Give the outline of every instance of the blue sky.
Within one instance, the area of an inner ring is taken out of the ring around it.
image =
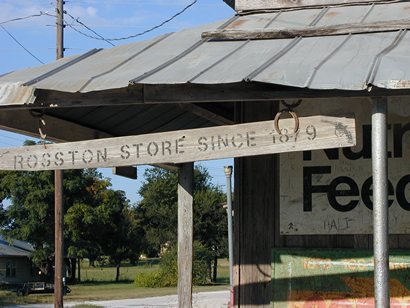
[[[65,10],[105,38],[125,37],[141,32],[159,24],[181,10],[193,1],[188,0],[65,0]],[[42,16],[18,21],[2,24],[19,42],[44,63],[52,62],[55,58],[55,18],[47,16]],[[228,18],[235,13],[221,0],[197,0],[199,1],[182,14],[159,29],[134,39],[118,41],[113,43],[119,45],[144,40],[165,33],[173,32],[183,29]],[[0,28],[0,75],[10,71],[40,65],[38,61],[17,44],[4,30]],[[43,12],[55,15],[55,0],[0,0],[0,23],[15,18],[37,14]],[[64,35],[65,55],[84,53],[93,48],[110,48],[108,42],[90,39],[76,32],[71,27],[66,27]],[[104,175],[111,178],[114,188],[125,190],[129,199],[133,202],[138,201],[137,191],[141,184],[142,177],[145,167],[138,167],[139,179],[135,181],[112,175],[111,169],[101,169]],[[214,183],[225,189],[225,176],[223,170],[223,166],[232,164],[232,159],[200,163],[207,168],[214,179]],[[20,146],[27,137],[0,130],[0,147]],[[77,29],[93,35],[66,15],[64,19]]]

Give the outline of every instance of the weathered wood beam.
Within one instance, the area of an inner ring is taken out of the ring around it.
[[[317,37],[367,33],[386,32],[397,31],[405,29],[410,29],[410,20],[392,20],[392,21],[368,23],[364,24],[358,23],[331,25],[333,26],[306,27],[275,29],[240,30],[219,30],[203,32],[202,37],[203,39],[224,40],[252,40],[275,39],[285,39],[299,37]]]
[[[47,115],[42,115],[46,125],[43,128],[43,133],[47,134],[47,139],[58,142],[77,141],[113,137],[109,134],[95,129],[90,128],[71,122]],[[39,118],[33,116],[29,110],[16,110],[12,111],[0,111],[0,128],[4,130],[37,138],[40,138],[39,127]],[[129,174],[137,174],[137,170],[136,167],[130,166],[121,166],[121,172]]]
[[[197,105],[191,104],[179,104],[179,107],[184,110],[190,112],[211,122],[218,125],[227,125],[234,124],[234,121],[226,118],[212,111]]]
[[[242,101],[247,102],[269,101],[294,98],[316,98],[347,97],[368,97],[391,96],[406,96],[410,95],[410,90],[397,88],[393,90],[391,89],[384,89],[373,87],[371,91],[365,90],[354,91],[346,90],[315,90],[303,88],[280,86],[271,84],[247,82],[233,84],[201,85],[189,84],[191,85],[148,85],[144,86],[145,103],[218,103],[229,102],[229,103]]]
[[[251,101],[256,102],[295,98],[320,98],[343,97],[369,97],[392,96],[410,96],[410,89],[404,89],[409,85],[404,81],[394,89],[385,89],[374,87],[370,90],[315,90],[303,88],[280,86],[272,84],[249,82],[241,82],[230,84],[203,85],[197,84],[159,85],[143,85],[143,98],[137,93],[133,99],[134,85],[127,91],[110,94],[111,91],[107,91],[87,93],[67,93],[51,91],[47,94],[43,93],[41,97],[37,97],[36,101],[34,105],[16,105],[0,106],[0,112],[11,110],[26,110],[33,109],[85,107],[130,105],[139,104],[162,104],[171,103],[175,104],[184,103],[229,103],[241,101]]]
[[[397,2],[397,0],[338,0],[235,0],[235,11],[243,11],[264,10],[275,9],[298,8],[310,7],[325,6],[347,5],[352,4],[364,4],[382,2]]]
[[[47,134],[47,139],[50,140],[59,142],[70,141],[77,141],[112,137],[112,135],[102,131],[90,128],[71,122],[54,117],[53,116],[43,115],[43,118],[45,122],[45,126],[43,128],[43,133]],[[38,138],[40,138],[39,129],[39,118],[32,115],[29,110],[2,110],[0,113],[0,127],[1,129]]]
[[[117,89],[82,93],[75,92],[75,93],[45,90],[37,89],[35,92],[36,99],[34,105],[27,106],[31,108],[40,108],[51,107],[55,108],[62,107],[76,107],[93,106],[116,105],[116,106],[123,105],[139,104],[144,103],[143,85],[136,85],[135,86]]]
[[[108,91],[85,93],[67,93],[51,91],[48,95],[43,95],[41,99],[37,98],[34,105],[16,105],[0,106],[0,113],[9,110],[20,110],[54,108],[91,107],[113,105],[111,106],[145,104],[212,103],[260,101],[268,101],[293,98],[312,98],[335,97],[369,97],[392,96],[406,96],[410,95],[410,89],[404,89],[409,84],[403,83],[403,88],[398,87],[394,89],[384,89],[373,87],[370,91],[366,90],[315,90],[303,88],[280,86],[272,84],[249,82],[238,82],[240,83],[207,85],[193,84],[163,85],[144,85],[144,91],[143,99],[138,99],[139,93],[134,100],[130,93],[134,93],[133,86],[124,95],[123,100],[120,93],[112,94]],[[53,104],[58,100],[58,105]],[[95,99],[92,93],[96,94]]]
[[[192,307],[192,277],[193,255],[193,187],[194,165],[193,163],[187,163],[180,165],[178,176],[179,181],[178,186],[178,308],[188,308]]]

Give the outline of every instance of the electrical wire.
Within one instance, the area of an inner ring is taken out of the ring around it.
[[[49,13],[40,11],[40,13],[26,16],[22,17],[15,18],[1,22],[0,21],[0,25],[1,25],[12,22],[17,21],[28,19],[35,18],[35,17],[48,16],[54,16],[50,14]]]
[[[7,31],[5,27],[1,24],[0,25],[0,26],[14,41],[20,46],[29,54],[39,62],[42,64],[44,64],[44,62],[42,61],[31,52],[16,39],[9,31]]]
[[[98,37],[98,39],[105,41],[112,46],[116,46],[113,43],[106,39],[88,26],[79,20],[79,18],[76,18],[66,11],[64,11],[64,15],[65,14],[71,18],[71,19],[85,28],[94,34]],[[79,33],[86,36],[90,37],[90,36],[83,32],[75,28],[72,24],[66,23],[64,24],[69,27]]]
[[[69,24],[69,27],[80,33],[86,37],[98,40],[111,41],[116,41],[127,40],[129,39],[138,37],[153,31],[161,27],[170,22],[180,15],[182,14],[199,1],[195,0],[186,6],[181,10],[169,18],[159,24],[148,29],[144,31],[131,35],[123,37],[115,38],[102,38],[102,37],[98,35],[98,36],[89,35],[81,32],[77,29],[75,29],[72,25],[70,26]],[[66,15],[70,16],[68,13]]]

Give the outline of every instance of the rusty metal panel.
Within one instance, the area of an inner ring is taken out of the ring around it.
[[[373,280],[374,270],[372,251],[368,250],[319,250],[275,249],[273,252],[272,273],[273,297],[272,306],[276,308],[286,307],[291,308],[316,307],[326,308],[337,307],[374,307],[374,284]],[[390,290],[392,307],[408,307],[410,303],[410,278],[408,274],[410,267],[410,253],[406,251],[393,251],[390,255]]]
[[[299,116],[307,116],[313,114],[333,114],[354,113],[357,121],[357,143],[356,147],[339,150],[335,149],[331,150],[280,154],[280,234],[289,235],[322,234],[326,235],[335,234],[372,234],[372,208],[371,147],[371,103],[365,99],[349,99],[330,100],[325,99],[305,100],[295,109]],[[410,212],[410,170],[408,162],[408,157],[410,149],[410,120],[410,108],[409,101],[405,98],[391,98],[388,107],[389,111],[388,120],[389,128],[388,132],[389,170],[390,234],[410,234],[409,216]]]

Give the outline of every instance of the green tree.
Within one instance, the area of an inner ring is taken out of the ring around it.
[[[87,257],[92,260],[104,253],[117,262],[126,255],[134,257],[139,254],[140,238],[130,241],[131,236],[136,236],[137,224],[123,192],[110,189],[110,181],[103,178],[101,174],[92,168],[83,170],[64,170],[64,183],[65,231],[65,246],[70,257],[75,258]],[[7,208],[0,207],[0,214],[1,232],[8,237],[29,241],[34,247],[33,261],[52,279],[53,275],[52,270],[54,247],[54,177],[52,171],[28,172],[5,172],[0,172],[0,196],[1,200],[9,199],[11,203]],[[71,271],[72,279],[75,274],[75,260],[71,261]],[[34,142],[28,142],[24,145],[32,145]]]
[[[142,235],[142,231],[136,218],[135,212],[130,206],[123,191],[113,190],[106,190],[102,192],[99,206],[96,209],[96,215],[98,218],[98,223],[97,225],[99,229],[98,236],[103,253],[109,257],[112,263],[116,264],[116,275],[115,280],[119,281],[121,262],[126,259],[137,260],[141,251]]]
[[[151,256],[158,255],[163,247],[167,245],[174,245],[177,240],[177,189],[178,177],[176,173],[156,168],[146,170],[144,176],[145,180],[139,192],[142,198],[137,208],[137,212],[141,221],[141,225],[145,233],[145,252]],[[211,183],[211,178],[207,170],[201,167],[196,167],[194,174],[194,239],[202,243],[214,255],[214,275],[212,275],[213,281],[216,277],[216,272],[217,258],[226,255],[227,240],[226,211],[221,207],[226,197],[221,190]]]
[[[202,243],[212,253],[213,259],[213,268],[211,280],[216,283],[217,275],[218,258],[226,256],[228,248],[227,237],[227,222],[226,211],[223,207],[226,197],[220,190],[213,187],[196,192],[194,196],[194,238]]]
[[[123,191],[110,189],[102,183],[96,183],[97,185],[92,186],[93,200],[90,204],[77,203],[68,210],[65,216],[65,224],[67,228],[67,232],[71,239],[71,246],[68,247],[68,252],[81,258],[87,257],[91,260],[95,260],[99,256],[104,255],[109,257],[111,262],[116,265],[116,275],[115,280],[119,281],[121,262],[126,259],[137,260],[141,251],[142,233],[135,214],[135,210],[131,208],[127,200]]]
[[[6,236],[23,240],[30,242],[35,248],[33,259],[42,269],[46,274],[50,272],[52,260],[50,259],[54,250],[54,181],[53,172],[49,171],[33,172],[8,172],[0,172],[0,195],[2,199],[9,199],[11,203],[2,215],[4,215],[2,231]],[[64,173],[65,178],[64,183],[65,200],[64,201],[66,209],[70,208],[74,202],[85,202],[87,198],[87,189],[88,183],[96,180],[99,176],[95,171],[87,170],[71,170]],[[65,242],[70,243],[68,237]],[[50,262],[43,262],[46,260]]]

